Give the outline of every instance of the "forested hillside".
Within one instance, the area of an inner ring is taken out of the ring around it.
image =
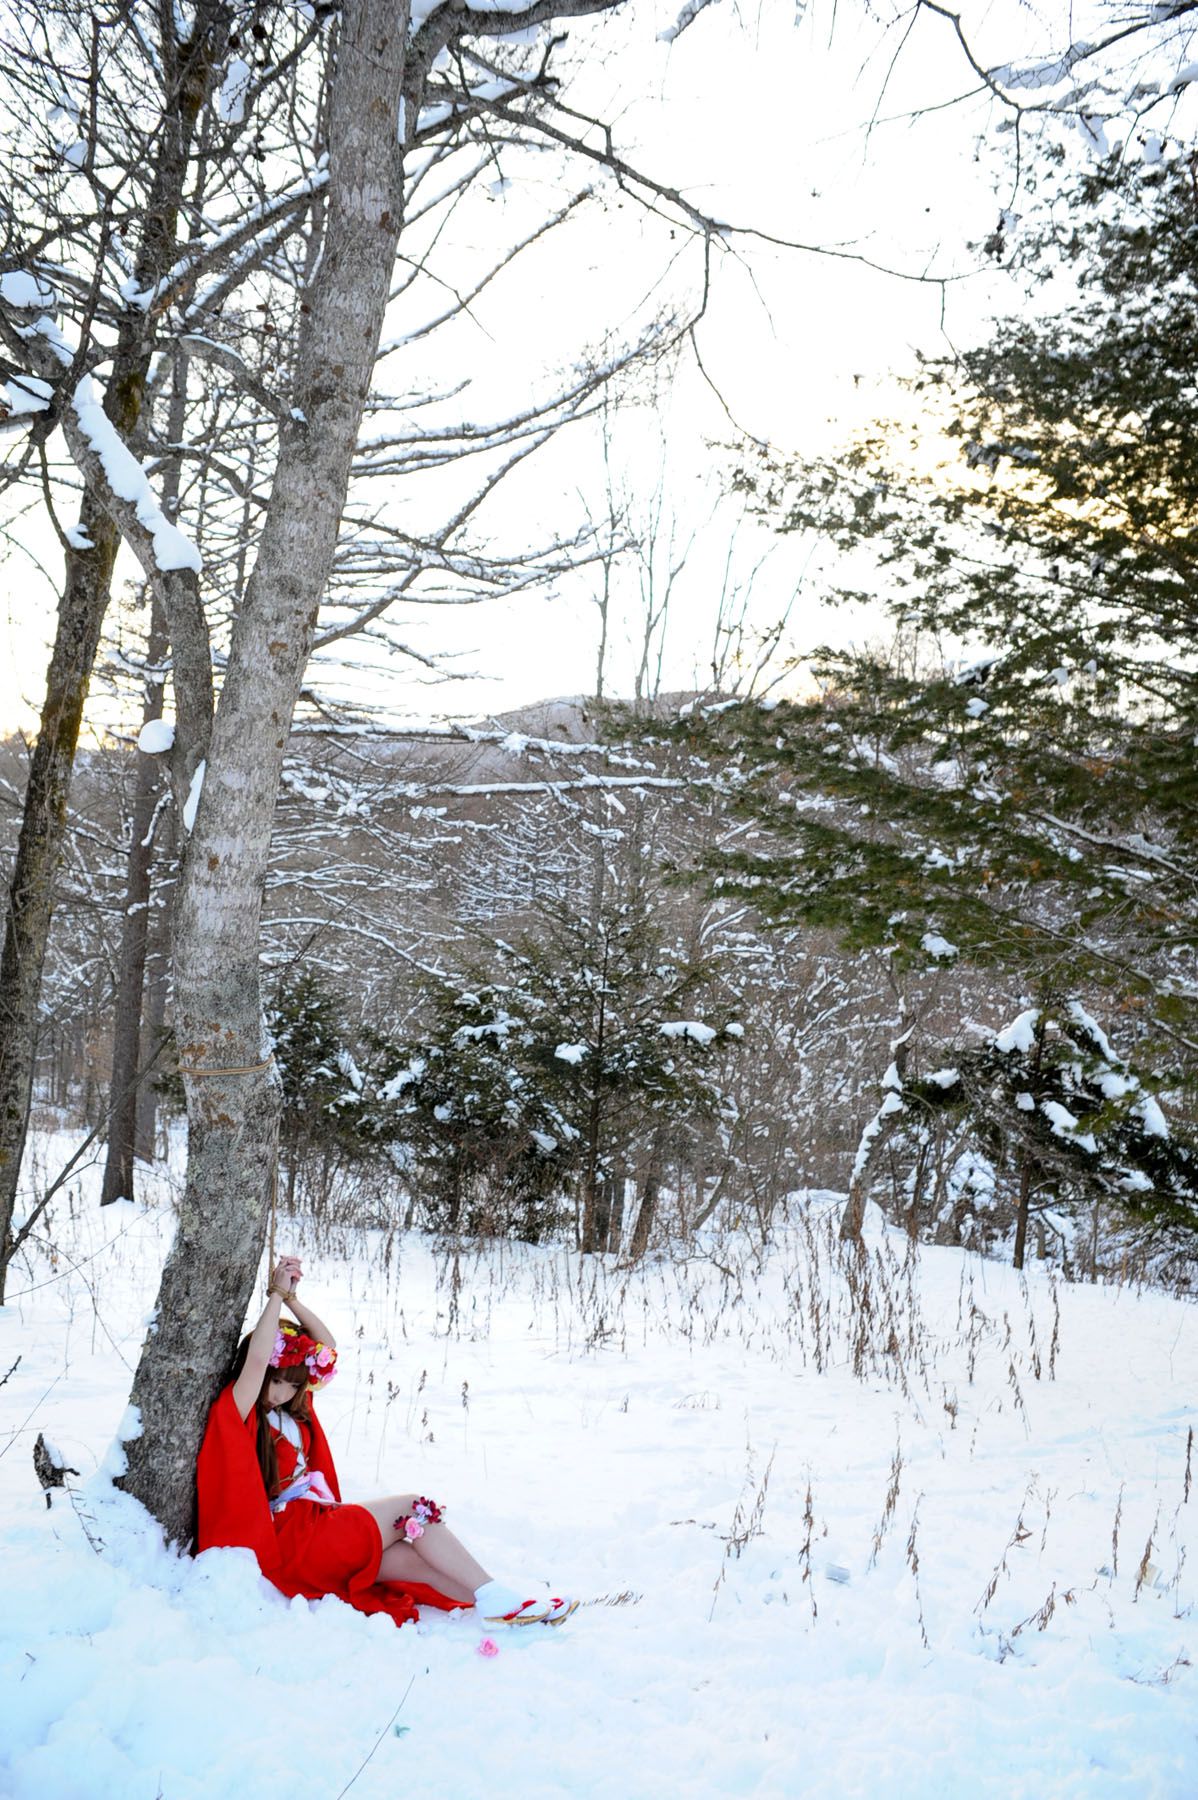
[[[1094,1183],[1089,1165],[1110,1160],[1055,1133],[1067,1104],[1082,1136],[1119,1090],[1151,1120],[1161,1145],[1187,1137],[1187,1088],[1161,1067],[1142,1091],[1122,1060],[1141,1033],[1092,971],[1068,1007],[1037,1024],[1033,968],[976,966],[933,937],[904,959],[890,943],[849,941],[835,920],[784,919],[742,879],[732,895],[723,869],[791,853],[776,828],[744,817],[746,750],[775,742],[786,709],[678,697],[637,716],[591,702],[556,702],[483,723],[397,735],[366,727],[297,730],[286,757],[262,918],[270,1026],[285,1093],[278,1190],[289,1204],[347,1222],[560,1241],[630,1257],[689,1242],[701,1227],[747,1228],[766,1243],[778,1203],[792,1191],[857,1188],[919,1239],[1046,1258],[1074,1277],[1155,1271],[1188,1286],[1192,1235],[1184,1208],[1162,1218],[1144,1210],[1145,1187]],[[76,781],[68,874],[51,941],[37,1119],[106,1129],[134,754],[114,742],[86,756]],[[147,1161],[160,1151],[181,1104],[164,953],[171,908],[170,858],[152,888],[138,1151]],[[999,1118],[1019,1120],[1033,1089],[1047,1123],[1034,1165]],[[827,850],[809,853],[815,892],[829,891]],[[22,757],[10,744],[5,778],[15,796]],[[966,1092],[992,1129],[970,1130]]]

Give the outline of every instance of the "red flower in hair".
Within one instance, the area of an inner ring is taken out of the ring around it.
[[[279,1328],[269,1366],[276,1369],[305,1368],[307,1379],[312,1387],[324,1386],[334,1376],[337,1353],[335,1349],[316,1340],[289,1323],[282,1323]]]

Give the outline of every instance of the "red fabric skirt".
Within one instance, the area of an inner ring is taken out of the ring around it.
[[[327,1506],[300,1499],[290,1503],[274,1517],[280,1561],[269,1577],[284,1593],[315,1599],[332,1594],[365,1613],[386,1612],[398,1625],[417,1618],[417,1605],[431,1605],[448,1611],[459,1604],[424,1583],[379,1583],[378,1572],[384,1545],[379,1527],[369,1509],[353,1504]]]

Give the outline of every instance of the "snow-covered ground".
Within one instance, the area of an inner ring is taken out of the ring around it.
[[[539,1574],[591,1601],[564,1630],[508,1633],[488,1659],[470,1617],[434,1616],[403,1630],[329,1602],[288,1602],[262,1581],[245,1551],[178,1560],[100,1472],[120,1419],[170,1227],[167,1209],[60,1204],[48,1231],[57,1247],[15,1270],[0,1327],[0,1396],[0,1794],[13,1800],[247,1800],[432,1797],[792,1796],[803,1799],[1193,1800],[1198,1791],[1198,1652],[1192,1549],[1198,1512],[1194,1306],[1152,1293],[1056,1284],[942,1249],[909,1257],[904,1239],[875,1230],[866,1285],[835,1266],[825,1196],[814,1196],[760,1264],[745,1243],[629,1276],[553,1250],[504,1247],[455,1263],[427,1240],[286,1243],[306,1256],[310,1302],[340,1331],[343,1370],[321,1404],[348,1497],[416,1488],[446,1502],[451,1524],[499,1574]],[[47,1512],[29,1457],[40,1429],[81,1473]]]

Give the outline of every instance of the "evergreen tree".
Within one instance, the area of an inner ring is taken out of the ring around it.
[[[532,994],[511,984],[481,980],[471,989],[439,984],[428,997],[431,1018],[421,1038],[401,1046],[376,1036],[372,1043],[370,1088],[361,1126],[369,1141],[384,1146],[394,1166],[422,1193],[427,1221],[437,1230],[507,1233],[532,1243],[551,1233],[558,1222],[562,1194],[572,1162],[572,1128],[556,1109],[552,1096],[529,1078],[528,1062],[538,1040],[531,1024],[537,1009]]]
[[[696,1013],[698,1002],[718,1004],[714,964],[689,960],[653,922],[647,903],[612,901],[590,919],[562,911],[545,919],[538,934],[495,946],[495,968],[464,987],[441,987],[430,996],[431,1024],[420,1040],[381,1056],[367,1106],[368,1130],[427,1183],[432,1223],[449,1229],[506,1230],[533,1241],[560,1225],[563,1199],[573,1194],[582,1249],[605,1250],[621,1241],[624,1177],[637,1162],[649,1169],[648,1191],[657,1192],[652,1173],[671,1135],[688,1132],[693,1140],[719,1111],[722,1096],[708,1049],[721,1036],[737,1039],[736,1021],[724,1032]]]
[[[1014,1266],[1023,1268],[1029,1224],[1035,1216],[1053,1215],[1070,1229],[1090,1218],[1105,1201],[1161,1227],[1198,1231],[1198,1153],[1174,1137],[1155,1098],[1113,1048],[1105,1032],[1077,1000],[1049,994],[1041,1005],[1025,1008],[1008,1025],[958,1054],[950,1065],[901,1085],[899,1132],[919,1147],[936,1126],[951,1145],[951,1167],[936,1167],[936,1159],[916,1159],[925,1179],[934,1173],[941,1203],[956,1216],[935,1219],[939,1235],[960,1240],[961,1206],[971,1204],[966,1186],[982,1187],[982,1206],[995,1204],[994,1184],[975,1180],[978,1169],[1007,1174],[1013,1202]],[[918,1212],[922,1197],[914,1184],[907,1201]]]
[[[349,1050],[346,1030],[337,1002],[314,973],[305,970],[280,986],[266,1014],[283,1088],[283,1104],[280,1129],[280,1160],[286,1167],[288,1204],[293,1203],[300,1173],[307,1158],[320,1158],[326,1183],[332,1164],[340,1158],[356,1159],[363,1152],[359,1117],[363,1079]]]
[[[772,920],[830,926],[852,945],[886,947],[898,967],[964,962],[1005,972],[1020,992],[1058,991],[1099,995],[1132,1023],[1134,1060],[1180,1091],[1198,1070],[1198,782],[1198,607],[1198,222],[1188,156],[1152,166],[1114,162],[1086,178],[1049,174],[1053,189],[1020,252],[1022,266],[1067,288],[1058,309],[1005,321],[991,341],[950,368],[926,367],[915,387],[923,411],[917,429],[879,428],[837,464],[748,467],[739,481],[784,530],[815,528],[846,554],[874,560],[881,594],[843,589],[843,599],[882,599],[897,630],[892,653],[823,651],[815,660],[816,694],[798,703],[719,710],[679,728],[697,744],[724,750],[732,795],[767,834],[708,859],[723,888],[743,892]],[[957,456],[929,468],[929,446],[938,439]]]

